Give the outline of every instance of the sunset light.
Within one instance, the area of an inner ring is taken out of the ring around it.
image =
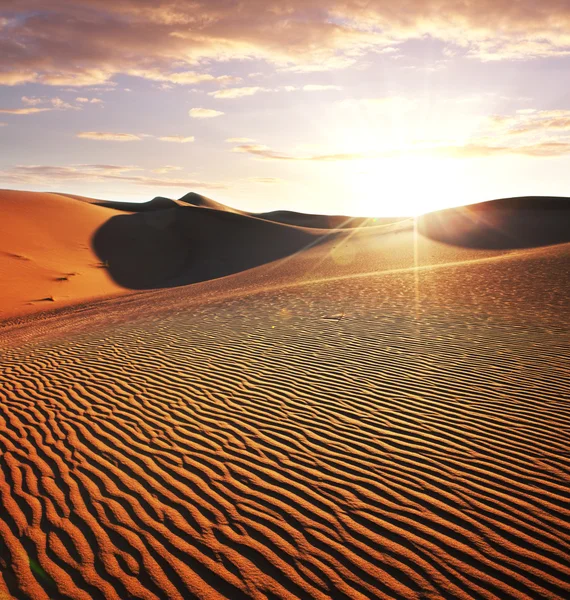
[[[570,286],[570,0],[0,0],[0,600],[568,600],[570,596]]]
[[[565,195],[569,155],[570,109],[563,74],[568,67],[567,11],[561,3],[507,3],[411,2],[401,6],[384,2],[300,3],[243,2],[238,10],[226,2],[92,2],[39,1],[3,2],[0,33],[4,46],[0,63],[2,145],[10,150],[0,156],[0,176],[5,186],[33,190],[62,190],[106,199],[146,201],[157,195],[177,197],[190,190],[212,195],[236,208],[259,211],[281,208],[308,212],[352,214],[365,209],[373,215],[408,214],[496,197],[534,193]]]

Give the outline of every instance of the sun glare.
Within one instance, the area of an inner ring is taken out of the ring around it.
[[[400,157],[391,159],[384,159],[372,162],[354,169],[352,173],[347,174],[347,185],[353,189],[354,200],[347,209],[371,216],[415,216],[435,210],[463,204],[463,200],[453,190],[460,189],[457,175],[454,174],[454,160],[429,157]]]

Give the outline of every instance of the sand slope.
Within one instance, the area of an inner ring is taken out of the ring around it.
[[[281,258],[318,241],[318,233],[275,223],[236,213],[159,198],[142,205],[105,202],[74,196],[0,190],[0,275],[4,289],[0,297],[0,319],[46,310],[96,298],[141,289],[182,285],[229,274]]]
[[[0,278],[2,282],[2,291],[0,295],[0,319],[17,314],[24,314],[76,301],[121,292],[120,288],[108,275],[104,265],[91,247],[91,238],[95,231],[117,212],[56,194],[36,193],[0,190]]]
[[[567,598],[570,594],[570,442],[569,303],[570,244],[511,249],[459,247],[396,229],[340,232],[297,253],[216,279],[146,291],[39,316],[0,329],[0,596],[19,599],[356,598],[483,598]],[[243,215],[230,215],[228,223],[243,225]],[[291,235],[319,236],[292,228]]]

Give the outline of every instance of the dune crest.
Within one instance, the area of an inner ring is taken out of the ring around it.
[[[413,219],[373,219],[307,215],[285,211],[254,214],[229,208],[207,197],[190,192],[178,200],[159,197],[143,204],[103,201],[70,195],[0,191],[0,207],[3,217],[0,227],[0,269],[6,286],[0,301],[0,319],[49,310],[114,295],[146,290],[197,284],[244,273],[235,284],[260,289],[271,279],[281,283],[398,269],[403,269],[490,257],[515,250],[570,241],[570,213],[568,199],[521,198],[501,200],[422,215],[415,225]]]

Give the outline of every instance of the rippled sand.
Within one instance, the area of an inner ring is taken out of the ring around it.
[[[570,438],[569,305],[570,244],[503,252],[459,249],[415,238],[411,231],[376,237],[357,233],[266,265],[214,281],[145,292],[64,309],[0,327],[0,597],[22,599],[187,598],[570,598]]]

